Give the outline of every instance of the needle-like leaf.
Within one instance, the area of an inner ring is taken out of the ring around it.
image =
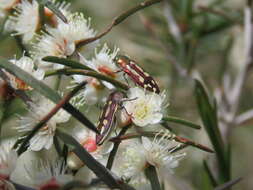
[[[54,14],[58,16],[62,21],[66,23],[68,22],[67,19],[63,14],[54,4],[55,3],[53,3],[49,0],[36,0],[39,4],[44,6],[51,10]]]
[[[59,64],[73,68],[78,69],[82,69],[87,70],[94,71],[94,70],[87,66],[76,61],[64,58],[61,58],[53,56],[48,56],[46,57],[45,57],[41,60],[48,62],[56,63]]]
[[[54,75],[82,75],[89,76],[105,81],[110,83],[117,87],[123,89],[123,90],[127,90],[130,88],[127,85],[119,81],[107,76],[94,71],[83,70],[79,69],[61,69],[57,70],[51,70],[46,73],[46,77]]]
[[[194,129],[201,129],[201,126],[197,124],[193,123],[190,121],[176,117],[172,116],[166,116],[165,118],[164,116],[162,120],[166,122],[170,122],[179,124],[183,125],[187,127],[190,127]]]
[[[156,169],[154,166],[150,165],[145,169],[145,174],[149,180],[151,184],[152,190],[161,190],[161,186],[159,182],[159,180]]]
[[[216,153],[219,165],[221,177],[221,181],[225,181],[229,180],[229,175],[230,177],[229,170],[229,165],[226,161],[226,152],[223,140],[222,140],[220,131],[218,127],[217,114],[216,105],[211,104],[207,93],[205,89],[201,83],[197,80],[195,80],[196,84],[195,89],[195,94],[199,112],[206,131]]]

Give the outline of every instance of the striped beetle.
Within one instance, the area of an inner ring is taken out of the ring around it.
[[[137,64],[137,63],[126,56],[122,55],[119,55],[115,57],[114,61],[116,64],[116,65],[120,67],[124,73],[125,73],[138,85],[149,91],[154,92],[158,94],[160,93],[159,87],[158,86],[154,79]]]
[[[117,111],[121,106],[122,101],[124,97],[124,95],[123,93],[118,91],[113,91],[109,96],[102,111],[101,115],[99,119],[98,127],[97,127],[100,132],[100,135],[96,135],[96,144],[99,145],[103,144],[104,142],[109,136],[111,132],[114,128],[116,120],[115,115]]]

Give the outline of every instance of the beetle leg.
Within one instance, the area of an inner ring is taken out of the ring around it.
[[[126,73],[123,73],[123,76],[128,86],[130,86],[126,76]]]
[[[124,106],[122,105],[120,105],[120,109],[123,109],[127,115],[131,118],[133,118],[132,114],[130,113],[128,113],[128,112]]]
[[[121,103],[128,101],[133,101],[138,99],[138,97],[133,98],[129,99],[131,98],[123,98],[121,101]]]

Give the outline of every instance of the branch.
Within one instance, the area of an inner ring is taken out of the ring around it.
[[[235,118],[235,121],[236,125],[243,125],[252,120],[253,120],[253,109],[249,110],[241,114]]]
[[[159,137],[163,135],[162,133],[152,132],[143,132],[139,133],[130,133],[126,135],[119,137],[114,137],[109,140],[113,142],[118,142],[120,141],[134,138],[138,138],[142,136],[151,137],[159,136]],[[185,138],[179,136],[173,135],[171,135],[171,140],[175,140],[177,142],[189,145],[200,149],[207,152],[211,153],[215,152],[214,151],[207,147],[203,145],[197,143]]]
[[[85,39],[81,41],[77,44],[77,48],[79,48],[87,44],[95,41],[101,38],[111,31],[114,26],[116,26],[122,22],[127,18],[138,11],[143,9],[152,5],[160,2],[164,0],[151,0],[143,2],[136,6],[124,12],[120,15],[113,19],[112,23],[102,32],[96,36],[94,37]]]
[[[238,183],[242,180],[242,177],[238,177],[240,178],[237,178],[226,183],[219,186],[214,189],[215,190],[228,190],[234,185]]]
[[[168,27],[169,30],[172,36],[175,40],[177,44],[182,44],[183,42],[181,31],[172,13],[171,7],[169,3],[167,2],[165,2],[164,5],[164,15],[166,19]],[[174,56],[170,55],[169,51],[168,49],[167,58],[174,66],[177,71],[180,75],[181,76],[185,77],[187,75],[187,71],[177,60]]]
[[[246,60],[244,64],[244,68],[242,70],[238,75],[238,76],[235,81],[234,85],[230,93],[229,92],[231,99],[230,97],[229,101],[232,107],[231,109],[233,117],[231,118],[234,120],[235,115],[238,109],[239,101],[241,96],[242,90],[248,75],[249,71],[252,66],[253,50],[253,42],[252,31],[253,33],[251,20],[252,18],[252,12],[250,7],[248,6],[246,6],[244,11],[245,17],[244,21],[245,27],[245,49]]]

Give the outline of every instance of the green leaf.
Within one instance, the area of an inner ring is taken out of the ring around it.
[[[157,174],[156,169],[154,166],[150,165],[145,169],[145,174],[149,180],[151,184],[152,190],[161,190],[161,186],[159,182],[159,179]]]
[[[78,69],[61,69],[57,70],[53,70],[46,72],[46,77],[56,75],[83,75],[93,77],[110,83],[117,87],[123,89],[123,90],[127,90],[130,88],[127,85],[119,81],[105,75],[101,74],[97,72],[84,70]]]
[[[63,156],[62,155],[61,145],[57,137],[58,136],[54,136],[53,140],[54,146],[59,157]]]
[[[163,118],[162,120],[167,122],[171,122],[184,125],[185,126],[190,127],[196,129],[201,129],[201,126],[197,124],[195,124],[190,121],[176,117],[172,116],[166,116],[168,117],[163,117]]]
[[[46,57],[45,57],[42,59],[43,61],[55,63],[67,66],[73,68],[78,69],[82,69],[87,70],[94,71],[94,70],[87,66],[76,61],[64,58],[61,58],[52,56],[48,56]]]
[[[0,67],[11,73],[23,81],[41,94],[55,103],[58,104],[61,99],[61,96],[56,92],[42,82],[39,81],[32,76],[15,65],[11,63],[10,64],[7,60],[1,59],[0,60]],[[66,103],[63,107],[63,108],[79,121],[87,127],[97,133],[99,133],[98,131],[92,122],[88,119],[79,111],[70,104]]]
[[[61,138],[63,142],[74,147],[75,147],[73,151],[80,159],[81,160],[85,163],[87,167],[93,171],[97,176],[99,178],[106,184],[111,188],[118,188],[128,190],[133,190],[133,188],[124,183],[120,178],[116,176],[110,171],[106,168],[100,163],[95,160],[80,144],[71,136],[57,129],[56,134],[59,138]]]
[[[213,146],[216,153],[219,165],[221,177],[221,181],[225,181],[229,180],[229,167],[227,162],[226,161],[226,151],[224,145],[219,128],[218,129],[217,112],[216,105],[212,105],[210,102],[209,98],[202,84],[197,80],[195,80],[196,84],[195,89],[196,103],[197,101],[198,110],[200,115],[206,131]]]
[[[216,180],[209,167],[205,159],[203,162],[203,164],[204,168],[212,185],[212,187],[218,186],[217,185],[217,184]]]
[[[59,17],[62,21],[66,23],[68,22],[67,19],[59,9],[49,0],[36,0],[39,4],[44,6],[51,10],[51,11]]]

